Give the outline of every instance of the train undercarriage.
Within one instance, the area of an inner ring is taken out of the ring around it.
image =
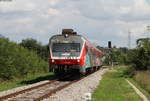
[[[83,68],[85,69],[83,70],[80,69],[84,69],[77,65],[51,65],[50,67],[50,71],[53,72],[54,72],[55,76],[59,78],[60,79],[62,79],[66,77],[67,76],[73,75],[71,76],[75,75],[80,77],[81,76],[89,74],[98,70],[102,67],[100,66],[96,66],[87,68]]]

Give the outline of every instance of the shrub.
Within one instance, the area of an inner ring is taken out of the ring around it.
[[[39,56],[43,59],[47,61],[48,61],[48,45],[41,45],[41,43],[39,42],[37,42],[37,40],[30,38],[29,38],[22,40],[22,42],[20,44],[20,45],[29,50],[35,51],[38,55]]]
[[[144,39],[139,39],[138,42],[140,43],[137,43],[137,48],[133,50],[129,50],[131,51],[129,52],[127,57],[129,58],[127,59],[129,64],[133,64],[131,65],[137,70],[146,70],[150,69],[150,39],[148,38]]]
[[[0,78],[3,79],[11,79],[15,77],[18,77],[26,75],[31,73],[46,72],[48,71],[48,66],[47,62],[46,62],[37,55],[34,51],[30,51],[15,43],[11,42],[7,39],[3,38],[0,38],[0,54],[1,52],[0,57]]]
[[[127,67],[125,71],[124,72],[124,76],[127,77],[133,77],[135,73],[135,69],[133,65],[132,65],[128,67]]]

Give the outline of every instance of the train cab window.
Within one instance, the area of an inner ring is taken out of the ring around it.
[[[52,47],[52,51],[55,52],[80,52],[81,48],[80,50],[81,46],[80,48],[80,43],[53,43]]]

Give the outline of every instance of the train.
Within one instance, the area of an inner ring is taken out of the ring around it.
[[[50,54],[49,61],[50,67],[49,67],[54,73],[60,77],[62,77],[66,74],[73,73],[76,71],[83,75],[84,75],[89,72],[94,71],[95,71],[101,67],[104,54],[104,53],[102,50],[98,49],[93,45],[85,38],[81,35],[77,34],[77,32],[74,32],[73,29],[63,29],[62,32],[62,34],[55,35],[50,38],[49,43],[49,56]]]

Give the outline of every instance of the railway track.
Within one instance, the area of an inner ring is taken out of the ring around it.
[[[0,97],[0,101],[40,101],[49,97],[53,95],[51,94],[55,94],[57,91],[61,91],[60,90],[65,88],[66,87],[67,87],[72,84],[81,80],[86,77],[90,75],[90,74],[83,77],[79,78],[81,79],[70,81],[64,81],[54,80],[40,85],[36,86],[26,89],[10,94],[9,94],[5,96]]]

